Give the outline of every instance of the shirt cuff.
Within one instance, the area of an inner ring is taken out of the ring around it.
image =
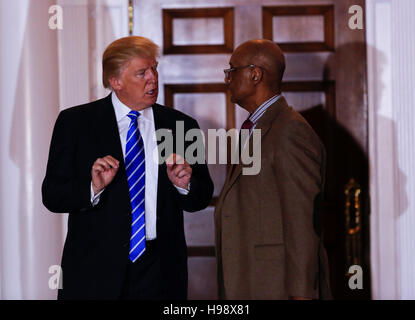
[[[174,185],[176,189],[177,189],[179,193],[183,195],[187,195],[189,192],[190,188],[190,184],[189,182],[188,187],[189,190],[179,187],[175,185]]]
[[[105,188],[100,191],[97,195],[94,195],[94,193],[92,185],[92,180],[91,182],[91,187],[90,185],[91,195],[91,202],[92,206],[96,206],[99,202],[100,198],[100,196],[105,189]]]

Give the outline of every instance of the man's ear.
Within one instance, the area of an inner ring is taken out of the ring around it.
[[[262,80],[263,74],[263,70],[261,68],[257,67],[253,69],[251,74],[251,78],[254,82],[258,83]]]
[[[112,88],[117,91],[121,89],[122,89],[122,83],[121,79],[120,79],[117,77],[112,77],[108,79],[109,82]]]

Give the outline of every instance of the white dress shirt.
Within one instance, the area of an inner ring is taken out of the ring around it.
[[[157,143],[155,131],[155,125],[153,111],[152,107],[138,111],[140,115],[137,120],[138,124],[138,128],[143,139],[145,156],[145,217],[146,239],[151,240],[157,237],[156,227],[157,209],[158,165],[158,160]],[[131,120],[127,115],[132,110],[121,102],[115,93],[112,91],[111,98],[115,113],[120,137],[124,160],[125,161],[126,138]],[[95,206],[99,201],[100,196],[103,191],[94,196],[91,181],[91,203]],[[188,190],[175,186],[181,194],[188,194]]]

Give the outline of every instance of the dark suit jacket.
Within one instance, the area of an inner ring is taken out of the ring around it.
[[[242,164],[234,165],[226,180],[215,210],[216,247],[218,274],[219,297],[227,299],[286,299],[292,296],[315,298],[329,298],[327,260],[318,229],[319,211],[319,202],[324,183],[325,153],[324,148],[317,136],[305,120],[287,104],[283,96],[269,108],[258,121],[256,129],[261,129],[261,169],[258,175],[242,175]],[[249,142],[252,151],[252,136]]]
[[[114,299],[120,296],[129,258],[129,246],[131,219],[131,208],[129,192],[115,112],[109,95],[103,99],[62,111],[59,115],[55,125],[51,143],[46,175],[42,187],[43,204],[52,212],[61,213],[69,212],[68,231],[62,258],[63,288],[57,296],[62,299]],[[200,210],[209,205],[213,191],[213,185],[206,164],[192,164],[193,171],[190,192],[186,195],[180,195],[168,178],[165,163],[159,165],[157,203],[157,237],[161,255],[162,279],[166,299],[187,299],[187,255],[183,221],[183,210],[191,212]],[[93,208],[90,201],[91,168],[95,160],[110,154],[120,161],[120,167],[113,181],[105,189],[97,206]],[[162,128],[171,129],[174,135],[177,121],[183,120],[185,131],[199,126],[195,120],[176,110],[156,104],[152,106],[156,130]],[[185,142],[186,147],[193,142]]]

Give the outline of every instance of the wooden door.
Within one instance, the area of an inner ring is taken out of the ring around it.
[[[360,5],[364,10],[364,0],[295,0],[291,1],[231,0],[194,0],[134,0],[134,21],[133,34],[152,38],[162,49],[159,77],[160,95],[158,101],[195,117],[206,134],[208,128],[239,128],[247,116],[247,112],[231,103],[223,81],[223,69],[228,67],[229,58],[234,48],[246,40],[258,38],[267,38],[277,42],[286,54],[287,67],[283,85],[283,92],[289,103],[307,119],[321,138],[327,149],[327,170],[324,212],[321,226],[329,258],[330,278],[334,299],[370,299],[369,251],[367,157],[366,55],[364,30],[353,30],[349,28],[349,6]],[[208,165],[215,184],[214,198],[210,207],[198,213],[185,213],[185,226],[189,257],[189,299],[216,299],[216,271],[215,266],[213,212],[216,199],[223,185],[227,169],[225,164]],[[350,289],[348,269],[352,265],[360,265],[363,270],[363,289]]]

